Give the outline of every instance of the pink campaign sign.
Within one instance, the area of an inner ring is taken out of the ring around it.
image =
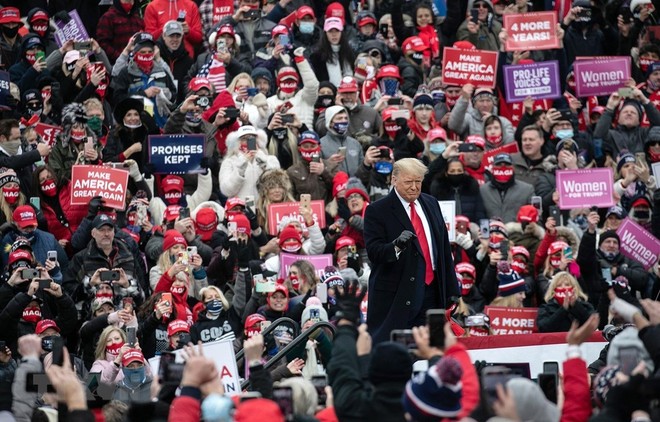
[[[626,82],[630,79],[630,56],[625,57],[615,57],[580,60],[574,61],[574,71],[576,86],[576,93],[578,97],[609,95],[619,88],[624,87]]]
[[[615,203],[613,197],[613,173],[611,168],[596,168],[592,169],[572,170],[560,170],[556,171],[556,184],[559,197],[559,205],[560,209],[570,209],[596,206],[602,208],[613,206]]]
[[[660,241],[653,235],[630,219],[626,218],[622,223],[617,231],[621,241],[620,248],[620,252],[625,256],[638,262],[648,271],[657,261],[660,254]]]
[[[295,261],[302,260],[308,261],[314,266],[316,275],[319,277],[324,274],[325,267],[333,265],[333,258],[331,254],[313,255],[301,255],[286,253],[280,253],[280,272],[279,277],[284,278],[288,277],[289,268]]]

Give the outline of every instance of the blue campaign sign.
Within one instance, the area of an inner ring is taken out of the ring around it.
[[[155,173],[166,174],[175,174],[198,173],[204,171],[200,166],[201,161],[204,156],[204,151],[205,135],[193,135],[171,134],[169,135],[153,135],[148,137],[149,149],[149,162],[153,164],[156,169]]]

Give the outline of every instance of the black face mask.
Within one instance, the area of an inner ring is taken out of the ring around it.
[[[273,129],[273,136],[276,140],[281,141],[282,141],[286,138],[287,134],[287,129],[285,128],[275,128],[277,129]]]
[[[12,38],[16,37],[18,33],[19,27],[17,27],[11,28],[6,26],[2,26],[2,33],[8,38]]]
[[[317,108],[327,108],[333,105],[334,100],[334,96],[332,95],[321,95],[317,97],[317,100],[315,106]]]
[[[410,57],[410,58],[416,65],[421,66],[423,62],[423,54],[421,53],[413,53]]]

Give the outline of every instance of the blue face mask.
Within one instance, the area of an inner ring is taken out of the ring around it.
[[[201,123],[202,119],[200,115],[198,113],[197,117],[194,112],[187,112],[185,118],[186,123],[190,126],[195,127],[199,126]]]
[[[558,130],[555,135],[560,140],[573,138],[575,132],[571,129],[561,129],[563,130]]]
[[[586,216],[582,215],[579,215],[575,217],[573,221],[580,227],[580,229],[584,230],[587,228],[588,224],[588,222]]]
[[[446,144],[444,143],[434,143],[429,145],[429,148],[430,152],[436,155],[440,155],[444,152],[446,148]]]
[[[135,388],[141,385],[146,379],[145,369],[144,365],[143,367],[131,369],[125,367],[121,369],[124,375],[124,383],[130,388]]]
[[[221,301],[217,299],[214,299],[206,303],[206,307],[207,313],[211,316],[217,316],[221,313],[223,306]]]
[[[386,174],[391,174],[393,169],[393,164],[389,162],[385,161],[379,161],[374,164],[374,167],[377,173],[388,175]]]
[[[218,394],[211,394],[204,399],[201,406],[202,415],[204,420],[210,422],[229,421],[233,420],[231,412],[233,408],[233,404],[230,398],[222,396]]]
[[[618,256],[618,253],[612,252],[606,252],[601,249],[600,251],[602,255],[605,259],[606,260],[611,262],[612,261]]]
[[[315,25],[314,22],[300,22],[299,27],[300,32],[303,34],[313,34]]]
[[[342,135],[346,134],[347,130],[348,130],[349,124],[348,122],[336,122],[338,123],[334,123],[332,127],[335,132],[340,135]]]

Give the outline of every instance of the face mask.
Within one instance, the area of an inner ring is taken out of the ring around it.
[[[34,65],[34,64],[36,61],[36,55],[32,53],[26,53],[26,60],[30,65]]]
[[[318,154],[320,154],[321,149],[320,146],[319,147],[312,149],[306,149],[298,148],[299,153],[300,153],[302,158],[306,161],[311,162],[313,158],[313,155]]]
[[[574,134],[573,130],[571,129],[563,129],[561,130],[556,131],[555,137],[560,140],[573,138]]]
[[[88,119],[87,125],[95,134],[100,135],[102,127],[102,121],[100,117],[96,116],[93,116]]]
[[[374,66],[366,66],[367,76],[366,74],[366,79],[368,80],[373,79],[376,73],[375,68]]]
[[[273,130],[273,137],[274,137],[279,141],[284,141],[282,140],[286,139],[288,130],[285,128],[277,128]]]
[[[410,57],[409,56],[410,60],[418,66],[421,66],[423,62],[423,54],[421,53],[413,53]]]
[[[206,421],[228,421],[233,420],[232,410],[233,408],[233,404],[230,398],[216,394],[211,394],[204,399],[201,405],[202,419]]]
[[[185,297],[187,292],[187,290],[185,286],[171,286],[170,291],[174,297],[185,301]]]
[[[81,128],[72,128],[70,132],[70,137],[73,142],[77,144],[81,143],[85,138],[87,134],[87,132],[85,128],[79,129]]]
[[[461,283],[461,296],[465,296],[469,294],[474,284],[474,280],[464,277]]]
[[[514,260],[516,259],[512,260],[511,265],[512,269],[522,276],[526,274],[527,274],[527,263],[521,260]]]
[[[339,135],[343,135],[346,134],[347,130],[348,130],[349,124],[348,122],[337,122],[332,125],[332,129]]]
[[[289,278],[293,288],[297,290],[299,289],[300,285],[300,281],[297,275],[290,275]]]
[[[494,180],[500,183],[506,183],[510,181],[513,177],[514,173],[513,168],[509,166],[503,167],[493,167],[492,172]]]
[[[338,53],[340,50],[340,46],[339,44],[335,45],[333,44],[331,45],[331,49],[334,53]]]
[[[153,67],[153,63],[154,55],[153,53],[141,54],[137,53],[139,54],[135,54],[134,61],[139,69],[144,73],[149,74]]]
[[[313,34],[315,26],[314,22],[300,22],[299,27],[300,32],[303,34]]]
[[[392,122],[389,122],[384,124],[384,129],[388,136],[393,139],[395,138],[397,133],[400,129],[400,128],[396,123]]]
[[[144,365],[143,367],[131,369],[123,367],[122,371],[124,375],[124,382],[127,386],[131,388],[135,388],[141,385],[145,381],[146,377]]]
[[[281,249],[286,252],[292,253],[296,253],[301,249],[302,245],[302,244],[297,242],[295,243],[286,243],[281,246]]]
[[[73,62],[65,64],[65,67],[68,72],[71,73],[73,72],[76,66],[76,61]]]
[[[556,287],[554,293],[554,297],[555,299],[559,304],[562,307],[565,300],[568,295],[569,294],[573,292],[573,287]]]
[[[32,108],[28,108],[28,110],[27,110],[29,115],[32,116],[36,115],[39,116],[42,114],[43,110],[42,108],[38,108],[34,109]]]
[[[652,163],[654,163],[660,161],[660,153],[655,153],[649,150],[648,153],[650,159]]]
[[[446,148],[446,144],[443,142],[439,142],[441,143],[433,143],[429,145],[429,149],[431,153],[436,155],[440,155],[444,152]]]
[[[639,62],[639,66],[642,73],[646,73],[650,64],[651,64],[655,61],[654,60],[644,57],[640,57]]]
[[[142,122],[140,121],[139,123],[135,124],[130,124],[124,123],[124,126],[129,129],[136,129],[142,127]]]
[[[316,108],[327,108],[333,105],[335,96],[331,95],[321,95],[317,97]]]
[[[464,179],[464,174],[454,174],[450,175],[446,175],[448,180],[450,185],[455,186],[457,186],[463,183]]]
[[[122,341],[121,343],[117,343],[106,346],[106,356],[110,356],[111,358],[109,359],[106,357],[107,360],[112,360],[118,356],[120,352],[120,350],[123,346],[124,344]]]
[[[586,216],[582,215],[578,215],[580,216],[576,216],[573,220],[580,228],[580,229],[584,230],[587,228],[588,224],[588,222]]]
[[[120,6],[121,6],[125,13],[129,14],[133,7],[133,4],[123,3],[120,2]]]
[[[174,192],[169,192],[164,194],[164,197],[166,201],[169,205],[173,205],[178,204],[182,196],[181,192],[176,191]]]
[[[355,102],[347,102],[349,101],[342,100],[342,105],[349,110],[353,110],[359,105]]]
[[[379,161],[374,164],[374,167],[377,173],[387,175],[391,174],[393,169],[393,164],[387,161]]]
[[[20,187],[3,187],[2,192],[4,199],[8,204],[12,205],[16,203],[18,201],[20,193]]]
[[[650,211],[646,209],[642,210],[643,209],[634,209],[633,207],[633,211],[631,217],[636,220],[639,221],[646,221],[650,219]]]
[[[500,145],[503,139],[502,135],[487,135],[486,138],[487,142],[491,145],[495,146]]]
[[[26,307],[23,311],[22,315],[22,319],[30,323],[36,323],[41,320],[41,314],[40,307],[36,306],[38,307]]]
[[[600,250],[600,251],[603,257],[608,261],[612,261],[617,257],[618,253],[616,252],[606,252],[601,249]]]
[[[49,197],[53,197],[56,195],[57,191],[56,182],[55,184],[55,179],[51,178],[47,179],[40,184],[41,191],[47,196]]]
[[[445,102],[448,108],[451,109],[456,103],[460,96],[460,94],[455,96],[445,93]]]
[[[560,267],[562,261],[561,257],[550,256],[550,265],[555,269]]]
[[[41,37],[43,37],[45,36],[48,29],[48,23],[44,24],[32,25],[32,31],[33,31],[38,35]]]
[[[193,112],[187,112],[185,118],[186,123],[187,125],[193,127],[197,127],[201,125],[202,119],[200,115]]]
[[[221,312],[223,308],[222,302],[218,299],[214,299],[206,303],[206,310],[208,315],[218,317]]]
[[[296,81],[282,81],[279,86],[280,92],[281,92],[286,95],[292,95],[296,90],[298,85]]]
[[[19,27],[11,28],[8,27],[3,25],[2,28],[2,33],[8,38],[12,38],[16,37],[18,33]]]

